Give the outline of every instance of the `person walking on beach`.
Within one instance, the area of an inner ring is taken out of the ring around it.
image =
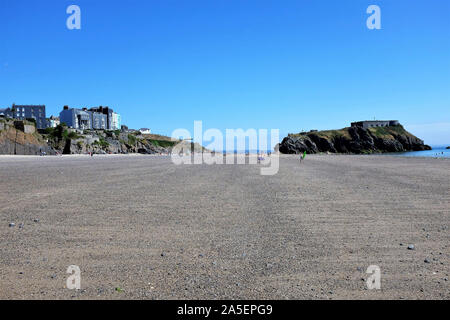
[[[303,151],[305,152],[301,155],[300,156],[300,162],[301,164],[303,160],[304,160],[306,156],[306,151]]]

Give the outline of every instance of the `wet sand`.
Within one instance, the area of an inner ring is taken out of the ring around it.
[[[449,299],[450,247],[450,160],[442,159],[377,156],[323,155],[308,156],[300,166],[297,156],[281,156],[279,174],[264,177],[259,174],[260,165],[174,165],[168,156],[126,156],[0,157],[0,299]],[[369,275],[364,273],[369,265],[378,265],[381,271],[381,290],[368,290],[365,281]],[[78,265],[81,270],[81,290],[65,289],[68,265]],[[412,243],[416,250],[406,249]]]

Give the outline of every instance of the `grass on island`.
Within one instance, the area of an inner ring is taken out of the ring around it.
[[[320,138],[324,138],[328,140],[332,140],[338,137],[341,138],[351,139],[351,137],[348,131],[348,127],[343,129],[335,130],[329,130],[304,132],[295,134],[290,134],[288,135],[294,137],[298,138],[310,136],[314,135],[320,137]]]
[[[320,137],[323,138],[330,140],[332,140],[338,137],[342,137],[344,138],[351,139],[351,137],[347,130],[346,129],[342,129],[340,130],[327,130],[315,132],[310,133],[312,134],[315,134]]]
[[[333,140],[336,138],[344,138],[349,140],[353,139],[349,133],[349,127],[337,130],[329,130],[304,132],[293,134],[289,134],[289,136],[298,138],[312,136],[314,135],[329,140]],[[397,126],[381,127],[376,127],[368,128],[369,132],[375,136],[379,138],[388,139],[395,139],[394,136],[397,135],[404,135],[413,136],[407,132],[402,125],[395,125]]]
[[[388,139],[395,139],[393,135],[409,135],[409,134],[404,128],[402,125],[395,125],[397,126],[381,127],[373,127],[368,129],[372,134],[379,138]]]

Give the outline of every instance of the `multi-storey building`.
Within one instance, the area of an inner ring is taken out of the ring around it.
[[[78,129],[92,129],[92,119],[91,115],[86,108],[81,109],[69,108],[68,106],[64,106],[63,110],[60,113],[60,122],[66,124],[68,127]]]
[[[60,122],[65,124],[69,127],[77,129],[92,129],[115,130],[120,129],[120,115],[113,112],[113,110],[107,107],[92,108],[88,110],[87,108],[80,109],[72,108],[67,107],[69,106],[64,106],[63,110],[60,114]]]
[[[92,128],[95,129],[101,129],[105,130],[108,128],[107,123],[107,116],[104,114],[95,112],[87,111],[88,112],[91,114],[92,120]]]
[[[121,118],[120,114],[113,112],[112,115],[112,120],[111,125],[109,129],[112,130],[120,130],[121,128]]]
[[[89,111],[99,113],[106,115],[107,119],[107,127],[104,129],[113,130],[120,130],[121,126],[121,115],[113,111],[113,109],[107,106],[105,107],[101,106],[93,108],[90,108]]]
[[[47,119],[47,127],[52,128],[53,128],[57,127],[60,123],[59,117],[57,117],[51,116],[51,117]]]
[[[0,109],[0,116],[11,118],[19,120],[33,119],[35,120],[37,129],[45,129],[47,126],[47,122],[45,112],[45,105],[17,105],[13,104],[11,108]]]

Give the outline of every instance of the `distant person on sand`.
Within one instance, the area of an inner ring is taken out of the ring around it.
[[[300,155],[300,162],[301,164],[303,160],[304,160],[306,156],[306,151],[304,151],[304,153]]]

